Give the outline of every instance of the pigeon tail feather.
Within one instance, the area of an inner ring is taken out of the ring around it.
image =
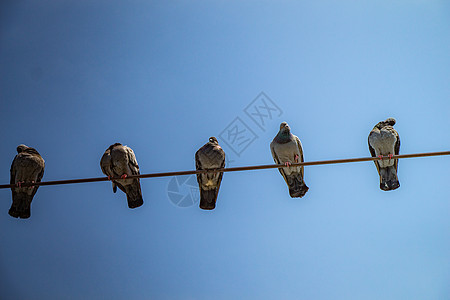
[[[18,192],[14,197],[13,202],[10,209],[9,210],[9,215],[16,218],[20,218],[25,219],[30,217],[31,215],[31,209],[30,209],[32,198],[33,196],[26,193],[22,193]]]
[[[298,197],[300,198],[304,196],[309,189],[309,188],[304,182],[302,178],[297,174],[293,174],[291,175],[287,175],[288,184],[290,196],[293,198],[297,198]]]
[[[212,210],[214,209],[216,205],[217,195],[217,189],[205,190],[201,189],[200,192],[200,203],[199,207],[202,209],[207,210]]]
[[[387,191],[394,190],[400,187],[400,184],[397,176],[397,172],[394,166],[388,166],[390,167],[380,168],[380,189]]]
[[[135,208],[139,207],[143,205],[143,199],[139,182],[136,182],[136,183],[125,186],[127,199],[129,209],[130,208]]]

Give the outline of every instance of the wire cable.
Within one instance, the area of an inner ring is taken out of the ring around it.
[[[287,167],[282,164],[272,164],[268,165],[264,165],[248,166],[214,169],[180,171],[144,174],[127,176],[126,179],[141,178],[146,178],[165,177],[186,175],[207,173],[230,172],[267,169],[282,168]],[[368,157],[358,158],[340,159],[317,161],[293,163],[290,165],[291,167],[333,164],[360,162],[391,159],[397,159],[423,157],[438,156],[450,155],[450,151],[443,151],[439,152],[434,152],[410,154],[394,155],[390,158],[387,156],[381,157]],[[58,185],[106,181],[122,179],[121,177],[107,178],[109,177],[97,177],[95,178],[72,179],[66,180],[62,180],[38,182],[33,183],[27,182],[21,184],[21,187]],[[5,184],[0,185],[0,189],[12,188],[17,186],[14,184]]]

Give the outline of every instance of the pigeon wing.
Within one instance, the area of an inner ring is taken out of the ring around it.
[[[225,166],[225,153],[221,148],[220,155],[219,160],[220,158],[222,162],[220,168],[224,168]],[[223,175],[223,172],[220,172],[217,181],[217,191],[219,190],[221,183]]]
[[[271,150],[273,159],[276,164],[282,164],[275,150],[274,144],[277,142],[273,141],[272,142],[270,145]],[[287,185],[289,186],[289,184],[287,180],[286,176],[283,170],[283,168],[278,168],[278,169],[280,173],[283,177]]]
[[[37,182],[41,182],[42,178],[43,178],[45,166],[45,162],[43,158],[42,158],[40,154],[35,154],[39,161],[39,166],[41,170],[40,171],[37,176],[36,181]],[[32,198],[35,195],[39,187],[40,186],[33,186]]]
[[[10,172],[10,184],[16,184],[15,180],[16,176],[16,169],[15,164],[17,157],[17,155],[16,155],[11,165]],[[15,188],[13,186],[11,189],[12,191],[12,195],[13,199],[15,198],[16,194]]]
[[[370,137],[374,131],[374,130],[376,127],[370,132],[368,139],[368,142],[369,150],[371,154],[372,157],[376,157],[376,153],[374,148],[371,146],[370,141]],[[377,169],[377,171],[381,177],[379,165],[377,161],[375,159],[374,163]]]
[[[300,154],[300,162],[304,162],[304,158],[302,146],[301,142],[297,136],[295,136],[295,141],[296,139],[297,144]],[[301,169],[300,173],[302,178],[304,178],[304,168],[305,167],[301,166]]]
[[[136,157],[132,149],[128,147],[125,147],[128,155],[128,165],[132,173],[132,175],[140,175],[138,163],[137,162]]]
[[[199,153],[201,150],[200,148],[195,154],[195,160],[196,166],[196,170],[201,170],[203,169],[201,163],[200,159],[199,158]],[[196,174],[197,176],[197,180],[200,185],[202,185],[202,179],[200,175],[202,174]]]
[[[100,162],[101,169],[104,174],[110,177],[113,177],[118,176],[113,172],[112,163],[110,149],[108,148],[103,155]],[[117,191],[117,186],[115,182],[113,180],[112,184],[113,192],[116,193]]]
[[[101,159],[100,164],[101,169],[104,174],[108,176],[113,176],[113,173],[111,167],[111,160],[110,149],[106,150]]]
[[[396,142],[394,146],[394,151],[395,155],[399,155],[400,147],[400,139],[398,134],[397,131],[394,130],[396,137]],[[394,165],[395,167],[396,172],[398,168],[398,159],[395,159]]]

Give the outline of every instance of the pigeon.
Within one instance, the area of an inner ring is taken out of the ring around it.
[[[368,143],[370,152],[372,157],[380,157],[387,156],[390,158],[386,160],[381,160],[374,161],[375,164],[380,177],[380,189],[387,191],[397,189],[400,185],[397,175],[398,163],[398,159],[392,159],[393,154],[398,155],[400,148],[400,141],[398,133],[393,127],[396,122],[395,118],[389,118],[384,121],[377,123],[368,136]]]
[[[304,181],[304,166],[291,166],[292,163],[304,162],[302,145],[298,137],[292,134],[289,125],[285,122],[280,123],[280,130],[271,143],[270,147],[275,164],[283,164],[287,166],[283,168],[279,168],[279,171],[288,185],[289,193],[292,198],[303,197],[309,189]]]
[[[30,183],[41,182],[44,172],[45,162],[37,150],[22,144],[17,147],[17,154],[12,163],[10,171],[10,184],[14,184],[16,186],[11,188],[12,192],[12,204],[8,214],[13,217],[25,219],[31,217],[31,209],[30,209],[33,198],[37,191],[39,186],[21,187],[22,183]]]
[[[116,193],[118,187],[126,194],[129,208],[136,208],[143,205],[143,200],[139,178],[126,179],[127,176],[140,174],[138,164],[134,153],[132,149],[119,143],[115,143],[107,149],[101,159],[100,164],[103,173],[109,177],[107,178],[116,178],[112,180],[113,193]]]
[[[217,139],[214,137],[210,137],[208,142],[195,153],[196,170],[214,169],[225,168],[225,152],[219,145]],[[206,210],[212,210],[215,208],[219,190],[223,174],[223,172],[218,172],[216,173],[207,173],[197,174],[197,179],[200,191],[200,201],[199,208]]]

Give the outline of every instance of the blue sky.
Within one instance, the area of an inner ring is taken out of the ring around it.
[[[194,153],[212,136],[217,136],[233,166],[273,163],[269,146],[282,121],[287,121],[303,143],[306,161],[369,156],[366,137],[377,122],[394,116],[401,139],[401,154],[449,150],[450,72],[450,4],[445,1],[413,1],[323,1],[314,3],[303,1],[126,1],[2,1],[0,12],[0,123],[2,143],[0,150],[0,183],[9,183],[9,170],[17,144],[24,143],[37,149],[46,161],[44,180],[52,180],[102,176],[98,161],[111,143],[120,142],[134,148],[142,173],[194,169]],[[310,189],[303,199],[291,199],[284,181],[277,170],[225,173],[215,211],[201,211],[196,203],[185,208],[175,205],[168,196],[170,178],[142,179],[144,206],[128,210],[124,193],[113,194],[109,182],[41,187],[33,200],[31,219],[18,221],[7,214],[11,201],[11,190],[0,190],[0,298],[4,299],[437,299],[450,299],[450,217],[449,156],[400,160],[399,168],[400,189],[390,192],[381,191],[373,162],[305,167],[305,179]],[[239,156],[219,137],[237,117],[254,132],[254,140]],[[260,127],[243,111],[263,91],[280,109]],[[179,188],[182,195],[196,192],[186,185]]]

